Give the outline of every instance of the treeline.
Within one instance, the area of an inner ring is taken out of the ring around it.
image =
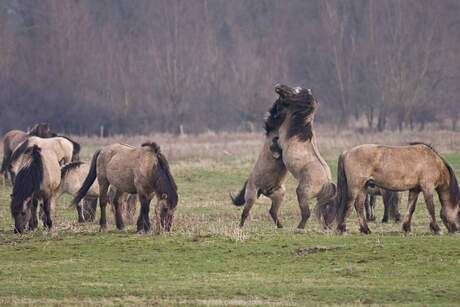
[[[318,121],[338,127],[361,125],[363,129],[422,129],[428,124],[455,129],[459,118],[460,72],[460,2],[456,0],[320,0],[316,1],[290,0],[229,1],[225,0],[40,0],[2,0],[0,6],[0,129],[24,128],[36,122],[49,121],[53,127],[71,133],[98,134],[102,125],[107,133],[145,133],[155,131],[176,132],[198,132],[206,130],[248,130],[260,128],[262,115],[274,99],[273,85],[279,82],[311,87],[322,105]]]

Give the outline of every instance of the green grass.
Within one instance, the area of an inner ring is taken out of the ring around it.
[[[359,235],[355,215],[349,219],[349,233],[342,236],[323,232],[315,220],[310,220],[305,231],[300,232],[295,230],[299,215],[295,194],[295,183],[291,178],[288,183],[288,194],[280,212],[285,228],[277,231],[268,215],[269,203],[267,199],[261,199],[254,208],[251,217],[242,231],[237,226],[241,210],[229,204],[228,192],[240,188],[252,165],[252,160],[227,159],[222,161],[190,162],[177,162],[172,167],[180,190],[181,202],[176,216],[174,233],[167,235],[137,235],[132,225],[122,232],[115,230],[112,222],[107,233],[98,233],[98,225],[77,225],[75,212],[68,207],[69,197],[61,199],[57,212],[57,230],[51,234],[41,230],[20,236],[12,234],[12,222],[9,212],[9,190],[0,193],[0,304],[40,304],[49,305],[72,304],[127,304],[246,305],[384,304],[425,305],[458,305],[460,278],[460,235],[446,235],[434,236],[429,233],[425,204],[419,203],[414,219],[412,235],[404,236],[400,233],[400,225],[392,224],[369,223],[374,234],[367,236]],[[460,170],[460,155],[449,155],[448,159],[456,169]],[[324,248],[319,252],[302,254],[299,250],[316,247]],[[335,173],[337,161],[328,161]],[[380,202],[376,216],[381,219],[382,213]]]

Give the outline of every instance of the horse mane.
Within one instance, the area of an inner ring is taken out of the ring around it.
[[[281,109],[280,103],[279,105],[280,100],[278,99],[272,106],[267,113],[265,117],[264,127],[265,131],[265,133],[267,136],[274,131],[278,130],[281,125],[286,117],[285,113],[281,113],[280,107]]]
[[[449,189],[450,199],[452,203],[457,204],[460,202],[460,189],[458,183],[458,181],[456,177],[455,172],[451,166],[444,157],[441,156],[434,148],[431,144],[427,144],[422,142],[412,142],[408,144],[411,145],[422,145],[427,147],[431,150],[439,157],[440,157],[443,162],[449,173],[450,181],[450,185]]]
[[[40,189],[40,186],[43,181],[43,163],[41,155],[41,148],[36,145],[28,149],[25,153],[26,154],[30,153],[31,157],[31,162],[26,166],[20,169],[15,179],[12,194],[12,199],[15,200],[11,202],[11,211],[14,217],[22,208],[20,205],[22,205],[24,200],[31,196]]]
[[[81,149],[81,145],[75,141],[68,137],[66,136],[58,135],[55,137],[60,137],[65,139],[71,142],[73,146],[73,150],[72,155],[74,155],[79,154]]]
[[[81,165],[85,163],[81,161],[76,161],[68,163],[61,168],[61,179],[65,177],[69,171],[70,171],[81,166]]]
[[[299,137],[300,141],[304,142],[310,140],[313,136],[313,132],[312,121],[307,119],[314,113],[314,107],[298,107],[296,106],[294,111],[291,114],[290,119],[290,123],[288,133],[288,138],[292,137],[297,136]]]
[[[147,147],[151,149],[155,154],[157,158],[158,162],[157,166],[154,170],[154,176],[158,191],[163,194],[164,193],[167,195],[167,199],[170,209],[172,209],[177,205],[178,199],[177,190],[177,186],[173,177],[171,173],[170,168],[165,156],[161,153],[160,146],[154,142],[148,142],[143,144],[142,143],[142,147]]]
[[[24,141],[15,149],[10,157],[10,158],[7,165],[10,165],[18,159],[27,149],[29,145],[29,142],[27,138],[25,141]]]

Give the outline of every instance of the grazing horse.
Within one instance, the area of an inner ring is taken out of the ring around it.
[[[346,219],[351,212],[353,204],[357,213],[361,232],[366,234],[370,233],[363,212],[366,185],[372,184],[394,191],[402,191],[409,190],[409,198],[408,209],[402,227],[403,231],[410,232],[412,216],[414,212],[419,192],[423,193],[430,219],[430,228],[433,233],[438,234],[440,229],[436,221],[433,194],[436,190],[441,203],[441,216],[444,223],[449,232],[455,232],[459,227],[457,219],[460,203],[460,191],[454,171],[450,165],[430,146],[422,143],[413,143],[407,146],[389,146],[369,144],[358,146],[340,155],[338,165],[338,201],[339,211],[337,217],[337,230],[340,234],[346,230]]]
[[[364,205],[366,213],[366,221],[375,221],[375,216],[374,214],[377,196],[382,196],[383,200],[384,208],[384,215],[382,219],[382,223],[388,223],[389,218],[394,218],[395,222],[399,223],[401,218],[399,211],[400,197],[400,193],[393,191],[384,189],[377,186],[373,186],[369,185],[366,189],[366,196]]]
[[[25,132],[20,130],[12,130],[6,133],[3,138],[3,157],[2,164],[0,172],[4,177],[4,183],[6,183],[8,179],[8,172],[10,176],[11,183],[13,183],[13,174],[8,171],[9,161],[14,150],[23,142],[30,136],[37,136],[43,138],[47,138],[55,136],[55,135],[51,130],[48,124],[44,123],[40,123],[35,125],[29,132]]]
[[[90,167],[87,163],[80,161],[75,161],[64,165],[61,169],[61,176],[60,195],[65,194],[69,194],[74,197],[77,196],[79,190],[89,173]],[[82,203],[77,204],[78,221],[81,223],[89,221],[90,222],[94,221],[99,193],[99,186],[96,180],[92,185],[83,199]],[[136,208],[136,199],[130,195],[127,199],[127,201],[122,200],[123,210],[125,219],[131,221]],[[115,195],[114,189],[109,189],[109,195],[110,203],[113,203],[113,198]]]
[[[279,129],[279,138],[278,143],[282,150],[282,158],[285,165],[289,172],[297,179],[298,183],[296,191],[301,213],[301,220],[297,228],[303,229],[310,215],[310,211],[309,204],[314,197],[317,201],[316,217],[322,222],[325,228],[329,228],[333,222],[336,212],[335,198],[336,194],[336,187],[331,178],[331,173],[329,167],[319,152],[313,127],[313,123],[315,112],[317,108],[317,103],[310,90],[298,87],[294,88],[283,85],[276,85],[275,90],[279,95],[280,112],[285,112],[285,118]]]
[[[17,165],[19,165],[22,154],[30,147],[36,145],[42,148],[46,148],[52,151],[54,151],[58,158],[59,163],[62,165],[70,162],[79,160],[80,145],[76,142],[67,137],[60,136],[48,138],[42,138],[33,136],[29,137],[24,141],[16,148],[12,154],[8,163],[9,165],[9,169],[13,175],[17,172]]]
[[[278,218],[278,210],[285,196],[285,184],[288,173],[282,159],[282,154],[281,150],[277,145],[278,129],[284,119],[282,115],[278,110],[279,104],[275,103],[270,110],[265,121],[265,140],[263,147],[253,168],[241,191],[236,196],[230,194],[233,204],[237,206],[244,206],[239,227],[243,227],[245,221],[248,216],[251,209],[257,198],[262,194],[270,198],[272,202],[271,207],[269,212],[273,220],[278,228],[282,228],[282,225]]]
[[[11,213],[15,223],[15,233],[22,233],[29,222],[29,229],[34,230],[37,226],[37,207],[38,199],[43,200],[44,220],[44,226],[51,230],[53,225],[52,219],[56,198],[60,184],[60,169],[58,157],[54,151],[35,145],[26,149],[23,155],[13,187],[13,191],[11,197]]]
[[[73,201],[73,205],[79,203],[86,194],[97,177],[100,191],[100,206],[101,212],[100,225],[102,230],[107,228],[106,216],[107,192],[110,185],[116,189],[114,200],[116,225],[118,229],[124,229],[119,199],[121,193],[137,194],[141,205],[141,209],[137,224],[137,232],[147,232],[151,229],[149,217],[150,202],[155,194],[158,201],[155,212],[156,233],[160,231],[160,224],[166,231],[170,231],[175,210],[178,203],[177,187],[170,171],[168,162],[157,144],[153,143],[145,143],[139,148],[121,144],[115,144],[107,146],[96,152],[92,159],[89,173]]]

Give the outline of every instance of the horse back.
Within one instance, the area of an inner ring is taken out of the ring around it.
[[[392,190],[408,190],[428,183],[438,185],[441,178],[444,163],[440,157],[432,150],[425,146],[391,146],[370,144],[366,144],[355,147],[344,153],[345,170],[350,181],[354,181],[358,184],[365,184],[365,182],[357,182],[362,180],[369,181],[373,181],[378,185],[384,188]]]

